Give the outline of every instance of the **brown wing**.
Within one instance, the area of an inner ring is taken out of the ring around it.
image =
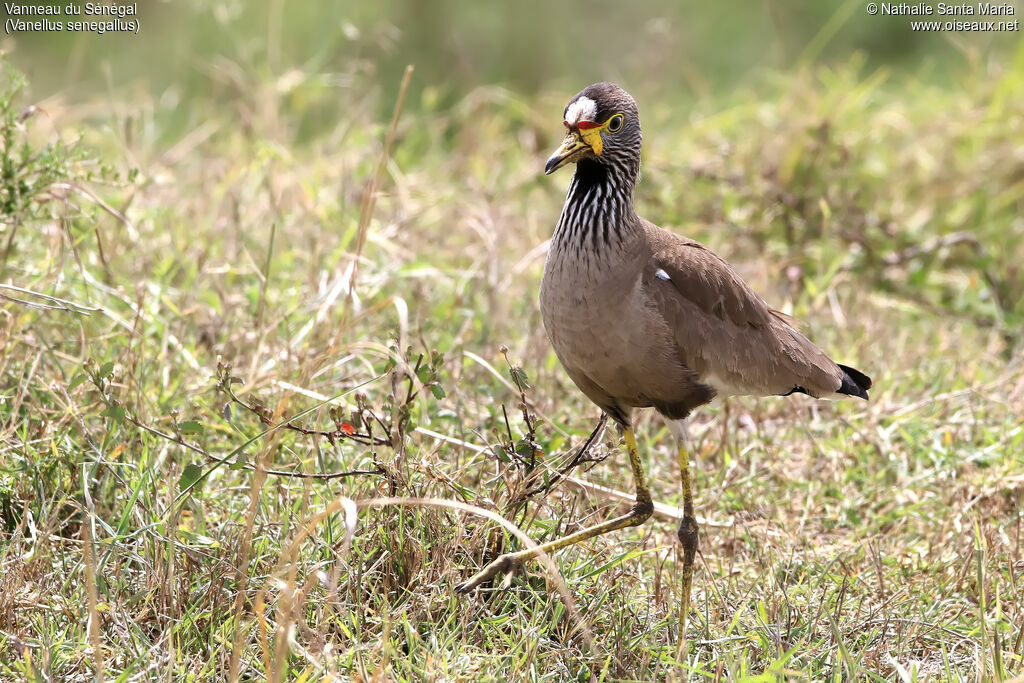
[[[817,397],[833,395],[841,388],[843,374],[838,366],[788,322],[785,316],[777,315],[740,277],[729,264],[701,244],[644,222],[652,252],[649,266],[643,275],[643,284],[648,300],[672,330],[681,359],[705,381],[710,377],[739,394],[783,394],[798,390]]]

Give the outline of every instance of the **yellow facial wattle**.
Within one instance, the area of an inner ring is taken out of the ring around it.
[[[589,123],[581,121],[579,126],[581,139],[591,148],[594,154],[600,156],[603,150],[603,143],[602,134],[608,123],[590,128],[584,128],[582,124]]]
[[[603,151],[603,139],[602,134],[606,132],[613,134],[619,132],[622,128],[624,118],[621,113],[611,117],[603,124],[584,119],[572,125],[566,120],[565,125],[569,131],[561,146],[554,152],[545,165],[545,173],[549,174],[568,163],[576,161],[588,149],[596,156],[600,156]]]

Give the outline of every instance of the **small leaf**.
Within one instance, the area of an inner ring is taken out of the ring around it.
[[[74,377],[69,384],[67,389],[68,393],[72,392],[76,388],[84,382],[89,377],[84,373],[80,373]]]
[[[101,413],[101,416],[109,418],[117,422],[122,422],[126,414],[123,407],[114,403]]]
[[[179,480],[179,490],[183,492],[192,487],[197,485],[203,475],[204,471],[202,467],[196,464],[190,464],[185,467]]]
[[[526,390],[531,388],[531,387],[527,373],[520,367],[514,365],[510,370],[513,380],[522,390]]]
[[[198,421],[186,421],[179,423],[178,428],[182,434],[198,434],[203,432],[203,427]]]
[[[97,375],[101,378],[107,378],[112,374],[114,366],[114,362],[105,362],[101,367]]]
[[[436,382],[431,384],[431,390],[433,394],[436,399],[442,399],[446,397],[446,393],[442,386]]]
[[[235,471],[243,469],[246,465],[247,461],[245,457],[244,452],[239,452],[236,457],[234,461],[229,465],[229,469]]]
[[[431,381],[431,377],[433,373],[433,371],[431,367],[427,365],[421,365],[416,372],[418,378],[422,383],[426,384]]]
[[[528,457],[534,455],[538,449],[537,445],[528,439],[523,439],[516,443],[515,448],[516,453],[524,457]]]

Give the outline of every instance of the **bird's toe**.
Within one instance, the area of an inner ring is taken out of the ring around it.
[[[475,575],[469,579],[456,585],[454,590],[462,595],[471,591],[500,574],[507,575],[503,587],[507,587],[510,583],[512,576],[521,563],[513,554],[506,554],[497,558]]]

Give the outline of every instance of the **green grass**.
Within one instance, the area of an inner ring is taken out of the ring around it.
[[[208,102],[195,129],[168,145],[162,142],[175,102],[109,93],[80,108],[52,102],[44,116],[6,118],[4,148],[40,150],[4,181],[1,280],[39,295],[0,288],[0,678],[37,680],[223,678],[235,668],[244,679],[471,680],[1005,680],[1024,671],[1021,532],[1024,489],[1024,382],[1020,331],[1024,316],[1024,71],[1011,65],[964,72],[958,88],[943,89],[866,68],[855,59],[845,67],[766,75],[759,85],[679,111],[666,102],[641,101],[647,148],[638,204],[645,217],[704,241],[732,261],[772,304],[804,319],[813,340],[876,379],[871,403],[742,398],[701,410],[694,423],[698,514],[714,523],[703,527],[688,645],[678,658],[676,522],[667,515],[556,555],[559,578],[534,563],[505,590],[458,597],[451,588],[516,540],[493,521],[456,507],[368,503],[381,497],[428,499],[490,509],[540,541],[621,512],[623,501],[567,481],[530,498],[524,494],[568,461],[599,418],[557,365],[540,323],[535,291],[568,176],[541,177],[540,165],[560,136],[559,113],[568,91],[528,99],[482,87],[446,109],[416,101],[403,113],[372,215],[363,207],[388,129],[368,81],[357,80],[335,112],[336,125],[311,139],[293,123],[324,85],[317,73],[296,73],[288,90],[240,69],[236,99]],[[657,500],[673,506],[680,497],[669,435],[657,418],[644,414],[637,429]],[[575,478],[629,491],[617,436],[607,430]],[[358,261],[355,296],[346,290]]]

